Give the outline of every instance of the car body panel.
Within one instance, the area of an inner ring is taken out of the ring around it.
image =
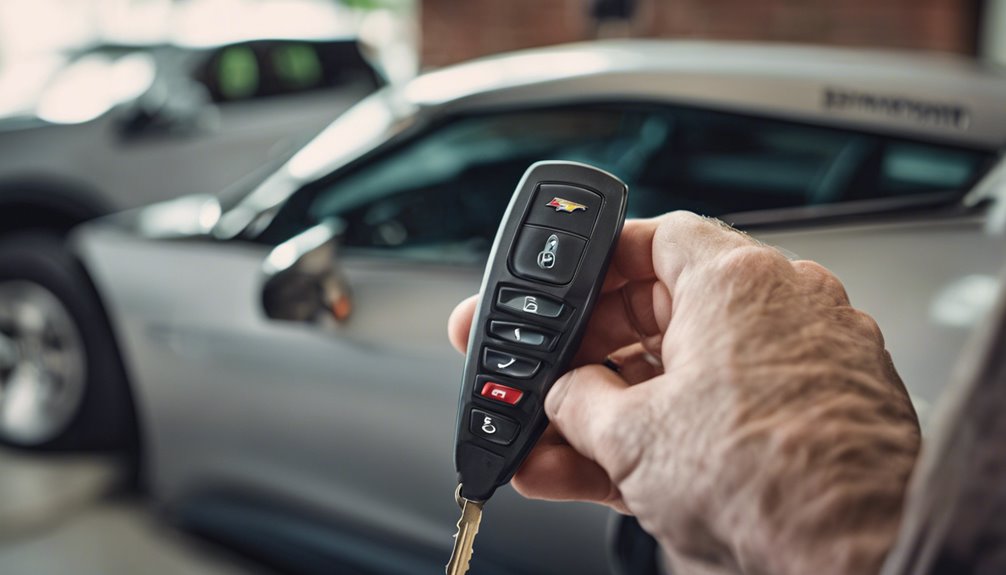
[[[869,225],[851,225],[755,234],[758,239],[783,248],[797,257],[817,261],[835,273],[844,283],[853,305],[874,317],[884,333],[886,345],[925,423],[928,410],[950,381],[959,356],[977,320],[989,313],[994,300],[986,293],[960,293],[961,316],[959,321],[947,317],[937,309],[943,299],[960,289],[960,281],[978,277],[996,285],[1006,258],[1006,246],[1001,237],[987,234],[983,216],[965,216],[951,219],[924,219]]]
[[[400,88],[403,98],[418,106],[482,106],[490,102],[505,103],[524,98],[550,99],[557,91],[593,96],[606,93],[622,96],[652,96],[664,101],[699,101],[705,106],[717,104],[749,111],[761,111],[873,130],[902,130],[915,134],[1000,146],[1006,141],[1006,118],[997,102],[1006,87],[1006,73],[964,57],[889,51],[778,44],[727,42],[623,40],[566,45],[489,57],[420,76]],[[964,116],[943,113],[939,106],[963,106]],[[874,101],[855,98],[853,94],[875,95]],[[905,99],[900,102],[882,101],[883,97]],[[931,104],[933,109],[919,108],[915,104]],[[837,90],[829,99],[826,89]]]

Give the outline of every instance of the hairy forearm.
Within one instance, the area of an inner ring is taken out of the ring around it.
[[[900,397],[894,397],[889,383],[853,370],[821,378],[810,374],[760,397],[747,398],[746,408],[740,411],[732,432],[725,437],[720,450],[724,476],[720,477],[713,530],[722,535],[734,561],[731,570],[752,574],[795,575],[815,574],[858,575],[877,573],[897,534],[905,491],[921,441],[917,421],[910,405]]]

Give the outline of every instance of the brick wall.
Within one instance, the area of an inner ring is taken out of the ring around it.
[[[637,37],[695,38],[781,41],[856,46],[872,46],[973,53],[976,43],[975,23],[979,0],[640,0],[634,21],[622,32]],[[592,36],[593,26],[588,17],[586,0],[421,0],[421,60],[425,69],[497,52],[588,39]]]

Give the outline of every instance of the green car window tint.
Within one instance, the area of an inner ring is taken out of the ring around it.
[[[254,96],[258,90],[260,79],[259,66],[254,51],[248,46],[234,46],[224,49],[220,54],[217,63],[217,86],[220,94],[224,100],[235,100],[244,99]]]
[[[318,87],[323,79],[323,72],[321,62],[315,49],[306,44],[300,43],[294,44],[279,44],[269,52],[269,56],[280,90],[287,91],[298,91]]]

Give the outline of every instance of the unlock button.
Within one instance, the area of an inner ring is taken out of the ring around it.
[[[478,409],[472,409],[469,429],[475,435],[494,443],[505,445],[510,444],[516,436],[520,426],[514,421],[491,412]]]
[[[586,245],[586,240],[577,236],[548,228],[526,225],[520,232],[513,252],[511,264],[515,275],[528,279],[537,280],[560,285],[568,283],[572,280]]]

